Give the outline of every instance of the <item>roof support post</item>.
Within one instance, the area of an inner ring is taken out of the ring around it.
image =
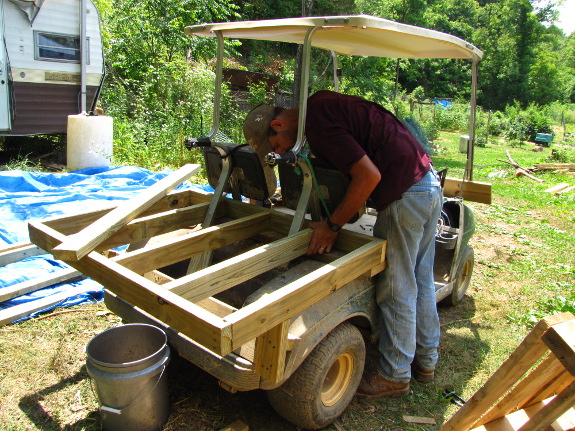
[[[475,130],[476,114],[477,102],[476,100],[477,96],[478,74],[479,59],[477,55],[473,55],[472,64],[472,81],[470,107],[470,121],[469,138],[467,152],[467,158],[466,162],[465,175],[464,179],[468,181],[473,181],[474,148],[475,142]]]
[[[212,129],[208,135],[211,141],[216,136],[219,126],[221,103],[223,67],[224,47],[224,38],[221,31],[217,30],[212,32],[216,35],[217,43],[216,75],[215,80],[214,102],[213,111],[213,124]]]

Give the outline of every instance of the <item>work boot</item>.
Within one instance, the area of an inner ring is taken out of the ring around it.
[[[365,376],[362,378],[356,394],[361,397],[369,398],[392,397],[400,397],[409,394],[410,385],[409,382],[390,382],[378,373],[374,374]]]
[[[415,362],[412,365],[412,377],[413,377],[420,382],[424,383],[428,383],[433,381],[435,377],[435,375],[434,370],[428,370],[421,367]]]

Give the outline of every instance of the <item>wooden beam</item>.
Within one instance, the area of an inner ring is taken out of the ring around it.
[[[522,404],[524,400],[532,398],[541,390],[545,387],[550,379],[555,380],[564,370],[560,362],[556,359],[554,355],[547,355],[547,357],[532,371],[528,377],[524,378],[499,402],[487,413],[482,418],[482,422],[487,423],[509,414],[516,410]],[[522,407],[522,408],[535,403],[535,401]]]
[[[72,268],[67,268],[45,276],[19,283],[0,289],[0,302],[2,302],[37,290],[76,278],[83,276],[80,272]]]
[[[444,196],[449,197],[461,197],[466,200],[486,204],[491,204],[492,198],[491,184],[479,182],[469,181],[451,178],[445,178],[444,189]]]
[[[284,375],[286,355],[288,343],[288,334],[290,323],[289,319],[274,327],[258,337],[256,341],[256,346],[254,362],[254,372],[264,379],[274,383],[278,383],[282,380]]]
[[[208,207],[208,203],[203,203],[192,206],[163,212],[135,219],[131,221],[106,240],[97,246],[95,250],[100,251],[126,244],[130,244],[154,237],[168,232],[189,227],[201,223]]]
[[[575,405],[575,383],[573,383],[557,395],[547,404],[531,417],[527,423],[519,429],[521,431],[538,431],[547,429],[551,424],[565,412],[570,409]]]
[[[99,219],[103,216],[119,206],[123,201],[102,201],[100,209],[75,213],[71,215],[52,217],[41,221],[43,224],[63,234],[68,235],[77,233]],[[182,191],[173,191],[159,200],[139,215],[139,217],[145,217],[162,212],[194,206],[205,202],[209,202],[209,196],[192,190],[186,190]]]
[[[112,259],[129,269],[136,271],[140,274],[172,264],[202,253],[248,238],[263,230],[270,228],[270,215],[266,213],[260,213],[214,226],[160,243],[154,244],[149,247],[120,255]]]
[[[39,247],[33,244],[28,242],[29,243],[20,243],[11,245],[0,249],[0,266],[4,266],[11,263],[17,262],[27,257],[35,256],[47,253]]]
[[[109,290],[133,305],[140,308],[172,328],[191,338],[216,353],[224,352],[228,353],[232,350],[230,337],[225,324],[221,319],[200,307],[180,297],[158,285],[95,252],[91,252],[82,259],[71,263],[78,270],[97,281]],[[65,239],[65,236],[39,222],[29,223],[31,240],[44,249],[50,250]]]
[[[361,275],[369,272],[372,267],[380,264],[384,257],[382,254],[384,241],[374,238],[372,241],[338,259],[329,265],[325,265],[293,282],[288,284],[276,291],[264,296],[257,301],[242,308],[224,319],[231,327],[234,349],[280,324],[326,296],[331,292],[340,288]]]
[[[572,320],[564,322],[549,329],[542,337],[544,342],[568,371],[571,375],[575,376],[575,318]]]
[[[200,165],[186,165],[177,171],[159,181],[147,189],[122,204],[79,232],[68,237],[58,246],[51,251],[57,259],[73,261],[79,260],[90,252],[102,242],[157,201],[168,194],[174,188],[193,175],[200,169]]]
[[[29,316],[37,312],[54,306],[66,300],[71,295],[65,291],[39,299],[21,304],[1,310],[0,311],[0,327],[15,321]]]
[[[162,286],[174,293],[194,302],[216,294],[265,272],[302,255],[306,252],[312,233],[312,229],[307,229],[294,235],[254,249],[173,281]]]
[[[552,326],[574,318],[570,313],[563,313],[544,318],[536,325],[504,363],[492,375],[483,386],[473,396],[470,400],[455,413],[442,427],[440,431],[458,431],[472,429],[484,424],[482,417],[485,411],[495,404],[533,365],[537,361],[543,356],[548,349],[541,339],[542,334]]]
[[[213,314],[219,317],[224,317],[230,314],[237,309],[221,301],[211,297],[210,297],[196,303],[199,306]],[[167,283],[174,280],[173,278],[156,270],[143,274],[146,279],[150,280],[159,285]]]

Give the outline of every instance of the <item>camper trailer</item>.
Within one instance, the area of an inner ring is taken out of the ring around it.
[[[94,110],[104,77],[104,64],[99,15],[97,9],[91,0],[0,0],[0,38],[3,43],[0,47],[0,135],[26,135],[66,133],[68,116]]]

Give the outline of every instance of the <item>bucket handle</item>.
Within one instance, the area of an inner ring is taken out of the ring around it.
[[[121,409],[114,408],[109,406],[101,405],[99,411],[109,413],[116,415],[121,415],[123,410],[131,407],[138,404],[142,401],[151,393],[152,393],[160,382],[163,375],[167,368],[167,362],[169,362],[169,356],[165,356],[164,360],[164,364],[162,366],[162,370],[153,388],[149,391],[143,395],[137,398],[127,405],[122,407]],[[92,391],[94,392],[93,384],[92,386]]]

